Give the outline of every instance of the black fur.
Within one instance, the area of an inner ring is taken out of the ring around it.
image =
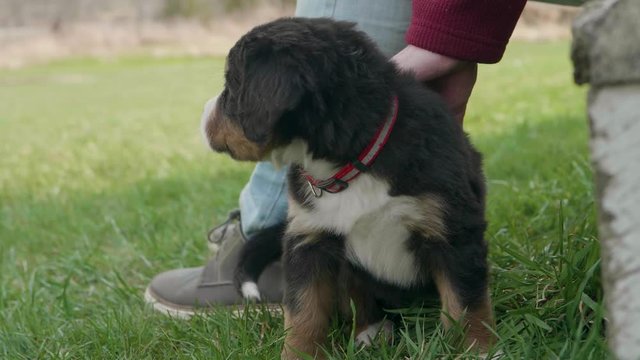
[[[262,230],[253,235],[244,245],[239,256],[239,261],[235,269],[234,278],[234,283],[239,292],[243,282],[250,281],[257,283],[261,274],[268,265],[282,256],[282,242],[286,223],[282,223]]]
[[[445,201],[447,208],[444,220],[448,236],[445,242],[432,240],[415,233],[406,243],[419,261],[421,282],[409,288],[403,288],[375,278],[356,264],[349,264],[344,256],[344,238],[341,234],[321,233],[322,240],[304,246],[293,255],[291,248],[304,240],[296,235],[287,239],[284,254],[287,289],[286,303],[293,312],[297,308],[295,292],[312,282],[328,278],[341,278],[345,284],[358,284],[379,307],[401,307],[432,297],[434,293],[432,277],[435,272],[444,273],[450,278],[463,305],[471,308],[487,293],[487,247],[483,237],[486,226],[484,215],[485,189],[480,154],[474,150],[459,124],[453,120],[438,96],[416,81],[412,74],[400,73],[363,33],[355,30],[353,24],[325,19],[282,19],[256,28],[240,39],[229,54],[225,88],[220,101],[223,113],[243,128],[248,139],[275,148],[287,145],[294,139],[304,139],[313,157],[342,165],[354,160],[369,142],[389,112],[393,94],[399,98],[398,118],[387,144],[370,168],[370,174],[389,183],[391,196],[418,196],[432,193]],[[281,245],[274,236],[259,236],[265,243],[248,242],[238,274],[250,274],[254,279],[265,265],[264,260],[276,258]],[[305,200],[306,184],[301,175],[301,166],[291,166],[289,176],[290,199],[304,206],[313,207],[313,203]],[[371,317],[380,317],[379,311],[373,309]]]

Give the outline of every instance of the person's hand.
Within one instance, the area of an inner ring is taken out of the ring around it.
[[[477,74],[477,64],[458,60],[410,45],[409,45],[392,58],[400,70],[413,72],[418,80],[424,83],[432,89],[440,94],[448,105],[453,114],[455,119],[462,123],[465,114],[466,106],[476,80]]]

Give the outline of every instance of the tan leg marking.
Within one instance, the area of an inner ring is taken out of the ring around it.
[[[425,238],[432,239],[446,240],[447,230],[445,224],[444,217],[446,210],[446,204],[438,195],[430,194],[415,199],[415,203],[411,207],[411,211],[407,211],[402,218],[407,227],[422,234]]]
[[[335,301],[335,294],[332,286],[324,283],[315,283],[298,293],[296,297],[298,307],[295,312],[285,308],[285,328],[287,332],[285,339],[285,345],[282,354],[282,359],[290,360],[300,358],[298,353],[304,353],[312,355],[316,359],[323,359],[324,355],[318,346],[325,344],[331,317],[334,311]]]
[[[474,347],[482,352],[486,351],[495,341],[493,333],[486,326],[494,327],[493,315],[489,296],[485,295],[481,302],[472,309],[464,309],[457,294],[448,278],[444,275],[438,273],[434,278],[440,295],[443,313],[441,317],[445,329],[449,329],[452,324],[451,320],[457,321],[465,328],[465,345]]]

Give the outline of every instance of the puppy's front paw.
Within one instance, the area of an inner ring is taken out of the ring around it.
[[[502,350],[499,350],[490,355],[489,353],[481,353],[479,356],[480,359],[485,360],[497,360],[501,359],[505,357],[505,355]]]
[[[241,288],[241,292],[244,299],[251,301],[259,302],[261,299],[260,293],[258,287],[256,283],[252,281],[247,281],[242,283]]]
[[[372,324],[368,326],[363,330],[357,334],[355,341],[356,345],[361,346],[370,346],[378,334],[384,338],[388,340],[392,338],[393,332],[393,323],[388,320],[382,320],[382,321]]]
[[[307,354],[303,355],[302,354],[304,353],[296,351],[287,348],[286,344],[285,347],[282,352],[281,355],[281,360],[302,360],[307,358],[312,355]],[[319,351],[315,353],[315,355],[311,357],[315,360],[322,360],[326,359],[325,355],[320,351]]]

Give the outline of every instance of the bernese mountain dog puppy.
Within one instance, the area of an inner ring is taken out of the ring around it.
[[[256,27],[241,38],[228,54],[224,89],[218,98],[209,102],[203,116],[203,132],[211,148],[241,161],[269,160],[278,165],[288,165],[289,210],[287,223],[266,231],[245,246],[237,274],[238,285],[246,297],[260,299],[255,282],[264,266],[282,254],[285,276],[284,318],[287,331],[282,357],[290,360],[304,353],[320,358],[332,315],[341,314],[347,319],[354,319],[359,342],[367,343],[378,331],[390,331],[383,309],[419,304],[432,297],[435,288],[441,300],[444,326],[449,328],[454,320],[466,328],[466,344],[483,353],[492,343],[492,312],[488,289],[488,276],[485,210],[485,186],[480,154],[473,148],[461,127],[450,115],[440,98],[414,79],[413,75],[400,72],[354,24],[326,19],[284,18]],[[355,305],[356,314],[351,314],[350,301]]]

